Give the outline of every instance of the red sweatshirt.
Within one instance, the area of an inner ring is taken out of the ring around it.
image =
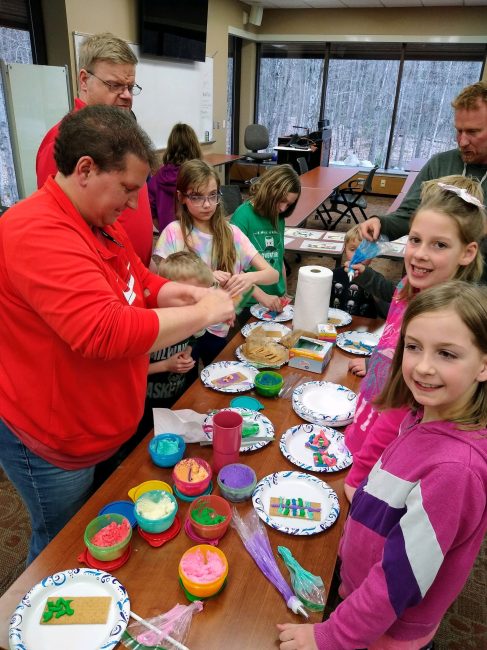
[[[135,250],[145,265],[148,267],[151,259],[153,242],[153,227],[147,185],[146,183],[139,193],[138,200],[138,205],[136,209],[126,208],[119,217],[118,221],[125,229]],[[59,122],[49,130],[42,141],[37,153],[36,162],[37,187],[41,189],[49,175],[56,175],[58,170],[54,158],[54,143],[59,131]],[[74,110],[80,110],[87,105],[81,100],[76,97]]]
[[[94,233],[55,181],[50,177],[43,188],[11,208],[0,220],[0,401],[0,418],[51,448],[78,458],[115,449],[132,435],[143,412],[149,356],[147,352],[158,334],[158,317],[146,307],[157,307],[157,293],[166,280],[148,272],[137,256],[125,231],[117,224],[104,228],[122,247]]]

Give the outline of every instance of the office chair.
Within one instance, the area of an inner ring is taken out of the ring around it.
[[[231,216],[238,206],[243,203],[242,195],[240,189],[237,185],[221,185],[220,189],[223,199],[224,216]]]
[[[377,164],[370,171],[365,179],[352,179],[348,184],[346,189],[339,190],[338,194],[331,199],[333,208],[337,204],[345,206],[345,210],[339,211],[340,215],[333,225],[334,229],[342,219],[346,216],[349,224],[352,217],[357,225],[359,222],[353,208],[358,208],[364,220],[368,218],[365,212],[367,205],[366,195],[371,193],[372,189],[372,180],[378,168]]]
[[[303,157],[299,157],[295,160],[298,165],[299,169],[299,174],[301,175],[309,171],[307,160]]]
[[[257,124],[251,124],[246,127],[244,135],[244,145],[249,151],[246,152],[246,158],[253,160],[257,162],[257,176],[260,176],[260,163],[272,159],[272,153],[265,151],[259,151],[267,148],[269,144],[269,134],[267,129],[265,126]]]

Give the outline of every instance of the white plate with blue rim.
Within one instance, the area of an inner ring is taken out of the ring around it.
[[[352,454],[345,445],[343,434],[335,429],[311,424],[302,424],[290,428],[283,433],[280,440],[280,449],[284,456],[292,463],[306,471],[319,472],[338,472],[350,466],[353,460]]]
[[[345,386],[324,381],[312,381],[301,384],[293,391],[292,402],[293,409],[299,417],[313,424],[324,426],[340,427],[345,426],[353,420],[357,399],[357,395]]]
[[[286,305],[282,312],[276,312],[269,309],[260,304],[257,303],[251,306],[250,311],[252,315],[260,320],[267,321],[280,322],[284,322],[292,320],[294,315],[294,309],[293,305]]]
[[[260,321],[256,322],[248,323],[241,328],[241,332],[244,337],[248,337],[256,328],[261,328],[263,335],[268,337],[272,340],[278,341],[283,337],[291,333],[292,330],[287,326],[277,322],[263,322]]]
[[[126,589],[114,576],[101,570],[84,568],[76,568],[57,573],[45,578],[34,586],[22,599],[12,615],[9,630],[9,646],[11,650],[45,650],[49,648],[70,648],[70,650],[110,650],[117,646],[129,620],[130,612],[130,601]],[[111,601],[106,624],[54,625],[40,623],[48,598],[70,598],[79,597],[110,597]]]
[[[337,346],[345,351],[355,355],[366,356],[370,356],[380,340],[380,336],[376,333],[353,331],[346,331],[337,335]]]
[[[328,308],[328,323],[332,324],[336,327],[342,327],[347,325],[352,322],[352,317],[349,313],[339,309],[333,308]]]
[[[245,392],[253,388],[255,376],[258,374],[259,370],[250,364],[239,361],[222,361],[213,363],[203,369],[200,376],[201,380],[205,386],[217,391],[227,393],[236,393]]]
[[[289,359],[289,355],[287,350],[284,346],[280,346],[277,342],[278,350],[283,353],[284,359],[278,363],[266,362],[260,362],[252,360],[245,355],[242,349],[243,347],[242,345],[237,347],[235,351],[235,355],[239,360],[249,364],[257,368],[279,368],[288,363]]]
[[[292,535],[313,535],[321,532],[333,525],[339,514],[340,509],[337,495],[329,485],[320,479],[307,473],[292,471],[284,471],[271,474],[265,477],[257,483],[252,496],[253,505],[259,517],[267,524],[278,531]],[[271,503],[277,504],[276,508]]]
[[[257,411],[245,408],[236,407],[226,408],[220,410],[227,411],[225,410],[234,411],[242,415],[244,423],[253,424],[257,424],[259,428],[258,432],[252,435],[252,442],[245,442],[245,437],[242,438],[242,443],[239,451],[242,453],[258,450],[267,445],[271,442],[274,435],[274,428],[270,420],[265,416]],[[208,440],[212,441],[212,421],[213,415],[209,414],[203,422],[203,431]],[[253,439],[258,436],[263,438],[261,441]]]

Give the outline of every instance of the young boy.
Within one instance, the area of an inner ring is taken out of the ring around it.
[[[345,244],[344,257],[345,265],[337,268],[333,272],[332,290],[330,298],[330,307],[338,308],[351,314],[371,318],[386,317],[395,287],[394,283],[386,279],[379,273],[368,267],[370,260],[361,265],[361,274],[350,282],[348,275],[348,265],[352,258],[362,239],[359,226],[357,225],[346,232],[344,243]]]
[[[151,353],[149,367],[146,400],[144,414],[139,427],[139,431],[143,428],[146,434],[153,426],[152,408],[170,408],[184,392],[188,385],[187,373],[193,369],[195,362],[191,355],[192,349],[191,344],[195,337],[191,337],[169,347]],[[158,274],[170,280],[202,287],[211,287],[215,281],[208,266],[195,253],[181,251],[170,255],[158,266]],[[193,372],[191,378],[194,379]]]

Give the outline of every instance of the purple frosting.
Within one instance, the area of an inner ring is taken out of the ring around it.
[[[254,479],[253,471],[245,465],[241,464],[232,464],[224,467],[220,470],[219,478],[222,484],[229,488],[244,488],[250,485]]]

